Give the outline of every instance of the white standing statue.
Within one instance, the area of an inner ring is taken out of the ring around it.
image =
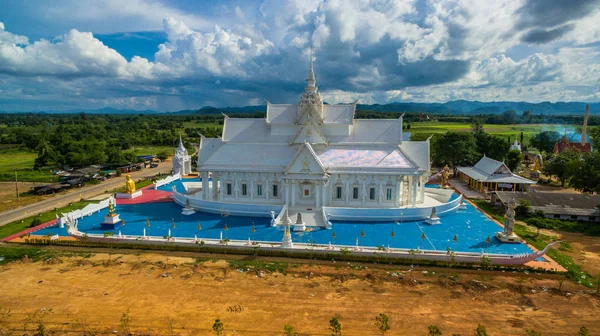
[[[496,238],[502,242],[507,243],[522,243],[518,236],[515,235],[513,231],[514,230],[515,216],[515,210],[517,206],[516,202],[512,198],[508,203],[504,218],[504,228],[502,232],[496,233]]]

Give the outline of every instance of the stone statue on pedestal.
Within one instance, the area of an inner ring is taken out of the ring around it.
[[[515,209],[517,206],[515,201],[514,200],[510,200],[508,204],[506,212],[504,218],[504,232],[507,236],[513,234],[514,225],[515,219]]]
[[[504,228],[502,232],[497,232],[495,237],[499,240],[504,243],[521,243],[520,238],[513,232],[514,228],[515,218],[515,208],[518,206],[514,200],[510,200],[508,203],[504,218]]]

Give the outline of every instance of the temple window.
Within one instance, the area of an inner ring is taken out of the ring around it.
[[[272,189],[272,193],[273,197],[278,197],[278,186],[277,184],[273,184]]]
[[[376,190],[376,188],[372,187],[369,190],[369,199],[371,200],[375,200]]]
[[[342,197],[342,187],[340,186],[336,186],[336,199],[341,199]]]
[[[243,196],[247,196],[247,184],[243,183],[242,186],[242,194]]]
[[[358,199],[359,193],[359,188],[357,187],[353,187],[353,193],[352,195],[353,199]]]
[[[227,195],[232,195],[232,185],[231,183],[227,183],[226,186],[226,191]]]
[[[263,194],[263,188],[262,184],[257,184],[257,191],[256,189],[257,196],[262,196]]]
[[[386,191],[386,200],[391,201],[393,198],[393,189],[391,188],[387,188]]]

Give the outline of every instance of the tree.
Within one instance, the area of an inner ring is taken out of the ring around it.
[[[336,317],[333,317],[329,322],[330,327],[329,328],[330,332],[331,330],[331,336],[341,336],[342,334],[341,332],[342,328],[340,323]]]
[[[523,122],[527,123],[531,123],[532,117],[532,115],[530,111],[526,110],[527,111],[523,111],[522,116]],[[521,141],[522,143],[522,140]]]
[[[471,125],[471,129],[473,134],[477,134],[483,132],[484,132],[484,124],[482,119],[478,118],[473,118]]]
[[[295,330],[295,328],[288,323],[286,323],[285,327],[284,325],[284,330],[283,334],[286,336],[292,336],[297,335],[297,332]]]
[[[534,330],[527,330],[526,335],[529,336],[539,336],[543,335],[541,333]]]
[[[532,137],[530,141],[530,145],[536,148],[541,151],[548,153],[551,153],[556,143],[561,137],[560,133],[553,131],[544,131],[539,133]]]
[[[591,127],[588,129],[588,133],[590,137],[590,141],[595,152],[596,151],[600,151],[600,126],[595,126],[597,127]]]
[[[553,175],[557,177],[561,183],[564,188],[566,181],[570,179],[581,164],[581,158],[579,153],[569,150],[567,150],[557,155],[546,163],[544,170],[547,174]]]
[[[504,160],[510,148],[510,142],[500,137],[492,135],[482,132],[475,134],[477,149],[480,155],[485,155],[493,159],[500,161]]]
[[[435,144],[437,150],[435,150],[437,158],[434,158],[435,161],[444,162],[449,162],[453,165],[454,173],[456,175],[458,165],[466,161],[472,161],[477,157],[476,146],[476,142],[474,137],[471,133],[461,132],[448,132],[438,139]]]
[[[480,324],[478,324],[477,328],[475,330],[475,336],[488,336],[487,332],[485,327]]]
[[[515,111],[513,110],[509,110],[502,113],[502,119],[504,124],[513,124],[517,122],[518,118],[518,117]]]
[[[37,170],[47,165],[54,160],[54,152],[49,142],[44,139],[40,139],[36,148],[38,155],[34,161],[34,169]]]
[[[442,331],[441,330],[438,326],[434,325],[429,325],[428,328],[428,336],[440,336],[442,335]]]
[[[515,208],[515,212],[519,215],[525,216],[530,212],[531,208],[531,203],[529,200],[525,199],[520,199],[519,202],[518,206]]]
[[[157,154],[157,158],[162,161],[166,160],[168,156],[168,153],[166,151],[162,151]]]
[[[224,326],[223,322],[220,321],[220,319],[216,319],[212,327],[213,333],[214,335],[219,336],[223,335],[224,330]]]
[[[570,178],[570,185],[576,189],[583,192],[600,194],[600,151],[595,152],[584,155],[582,161],[573,163],[574,168],[572,170],[572,174]]]
[[[590,336],[590,334],[588,330],[585,326],[581,326],[577,334],[577,336]]]
[[[517,149],[513,149],[508,152],[506,162],[507,167],[512,171],[516,171],[519,166],[520,166],[523,159],[523,156],[521,152]]]
[[[389,321],[389,319],[387,315],[383,313],[380,313],[375,319],[375,324],[378,329],[381,333],[384,336],[386,332],[390,330]]]

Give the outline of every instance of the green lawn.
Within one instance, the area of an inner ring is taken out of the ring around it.
[[[10,148],[6,149],[0,149],[0,181],[15,181],[15,168],[17,171],[19,181],[46,182],[53,182],[53,176],[49,170],[43,170],[37,171],[33,170],[34,161],[38,154],[35,153],[16,148]],[[58,177],[54,177],[54,181],[56,181]]]
[[[520,133],[523,132],[524,138],[524,143],[528,145],[531,138],[537,133],[547,130],[555,130],[563,127],[562,125],[556,124],[519,124],[507,125],[485,124],[484,129],[486,132],[491,134],[506,137],[511,136],[511,142],[520,137]],[[424,134],[445,133],[448,131],[471,131],[471,125],[466,123],[439,122],[434,121],[430,122],[410,122],[411,128],[408,132],[415,133],[426,133]]]
[[[169,154],[173,154],[175,150],[175,147],[167,146],[133,146],[132,148],[126,151],[127,152],[134,152],[137,156],[148,155],[156,155],[160,152],[164,151]]]

